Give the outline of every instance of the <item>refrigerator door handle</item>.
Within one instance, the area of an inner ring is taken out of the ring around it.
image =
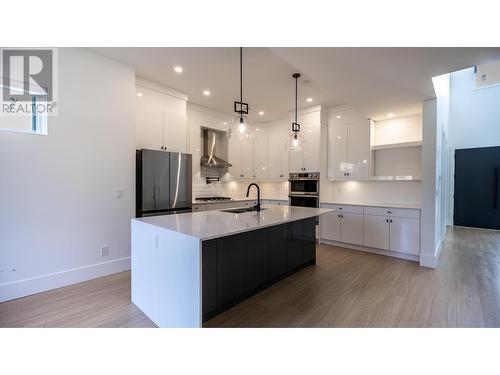
[[[156,183],[153,187],[153,204],[155,210],[156,208],[156,192],[157,186]]]

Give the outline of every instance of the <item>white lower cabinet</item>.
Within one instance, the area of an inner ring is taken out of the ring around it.
[[[389,250],[389,221],[387,217],[382,216],[365,214],[364,217],[364,246],[381,249]]]
[[[336,206],[336,212],[325,214],[320,217],[321,223],[320,227],[321,237],[332,241],[342,242],[360,245],[363,244],[363,212],[362,207]]]
[[[420,220],[412,218],[392,217],[390,219],[390,250],[392,251],[417,255],[419,254],[420,232]]]
[[[363,214],[345,212],[341,214],[341,241],[343,242],[360,245],[363,245],[363,236],[359,234],[363,234]]]
[[[336,212],[330,212],[320,216],[320,228],[321,238],[333,241],[340,241],[340,230],[341,222],[340,213]]]
[[[328,213],[320,216],[320,231],[321,239],[349,244],[359,245],[369,248],[385,250],[396,253],[415,255],[420,255],[420,210],[383,207],[359,206],[345,206],[326,204],[322,204],[322,207],[335,209],[335,212]]]

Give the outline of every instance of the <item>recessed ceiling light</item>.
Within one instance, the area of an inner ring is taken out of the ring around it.
[[[223,122],[223,125],[227,125],[227,122]]]
[[[209,96],[210,95],[210,91],[208,90],[204,90],[203,93],[205,96]]]
[[[312,102],[313,100],[313,98],[307,98],[306,101],[308,102]]]
[[[258,113],[260,116],[264,115],[264,113],[265,112],[261,111]]]
[[[144,95],[142,93],[138,92],[135,94],[139,97],[142,97]]]
[[[181,73],[183,72],[183,68],[180,66],[176,66],[175,65],[174,70],[176,73]]]
[[[388,115],[389,119],[390,117],[394,117],[396,115],[393,113],[388,113],[387,117]]]
[[[343,117],[341,115],[337,115],[336,118],[339,119]]]

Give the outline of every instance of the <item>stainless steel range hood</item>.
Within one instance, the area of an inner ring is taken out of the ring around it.
[[[227,159],[228,140],[226,132],[216,130],[202,127],[202,133],[203,155],[201,159],[201,166],[215,168],[223,168],[232,167],[232,164],[226,161]]]

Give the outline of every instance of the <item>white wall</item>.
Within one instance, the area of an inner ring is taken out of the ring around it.
[[[496,146],[500,145],[500,85],[487,88],[475,89],[474,85],[475,79],[474,68],[464,69],[451,74],[450,87],[450,142],[453,149],[471,148],[480,147]]]
[[[446,191],[446,220],[448,225],[453,225],[454,163],[454,153],[456,149],[498,146],[500,145],[500,85],[478,89],[474,88],[476,76],[473,68],[458,71],[450,74],[449,125],[445,132],[448,136],[446,167],[444,173],[447,184]]]
[[[135,126],[134,122],[135,76],[133,69],[83,49],[64,48],[59,50],[59,116],[49,118],[48,136],[43,136],[0,131],[0,292],[0,301],[6,300],[128,269],[130,265],[130,218],[134,217]],[[100,245],[109,245],[109,257],[100,257]],[[123,188],[124,199],[115,200],[115,188]]]
[[[436,267],[439,254],[436,245],[438,238],[436,231],[437,215],[437,197],[439,193],[437,189],[436,167],[438,163],[438,155],[436,151],[437,136],[438,132],[437,125],[437,99],[432,99],[423,102],[423,139],[422,162],[422,191],[421,195],[422,199],[421,208],[421,239],[420,264],[429,267]]]

